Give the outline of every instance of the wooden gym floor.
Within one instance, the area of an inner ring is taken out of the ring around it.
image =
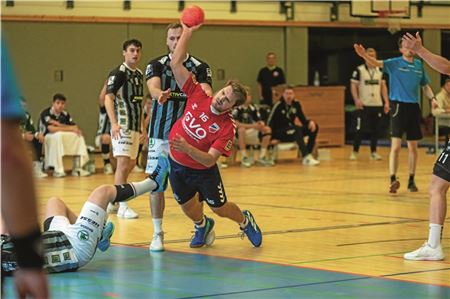
[[[402,185],[396,195],[388,194],[388,148],[380,148],[379,152],[383,157],[383,161],[369,161],[368,147],[362,147],[357,161],[348,161],[351,147],[329,149],[330,160],[323,161],[319,167],[305,167],[297,160],[283,160],[273,168],[231,166],[221,171],[228,199],[236,203],[243,209],[251,210],[264,233],[262,248],[253,248],[247,239],[240,240],[238,226],[229,220],[219,218],[206,207],[205,212],[216,220],[216,241],[212,247],[196,249],[188,248],[194,225],[182,214],[170,191],[166,193],[166,208],[164,222],[166,252],[149,254],[148,247],[152,232],[148,195],[142,196],[129,203],[141,216],[136,220],[122,220],[113,215],[109,218],[117,225],[112,239],[113,245],[106,253],[98,252],[90,264],[78,272],[50,275],[53,298],[307,298],[450,298],[450,250],[449,215],[447,215],[442,245],[447,258],[438,262],[415,262],[402,260],[403,253],[416,249],[426,240],[428,231],[428,188],[435,156],[425,154],[425,149],[420,149],[416,180],[420,192],[412,194],[407,191],[407,149],[402,149],[398,176]],[[41,213],[49,196],[59,196],[72,208],[78,212],[91,190],[101,184],[113,182],[113,176],[98,174],[86,178],[40,179],[37,184]],[[5,298],[13,298],[12,282],[9,278],[6,282]],[[144,174],[131,174],[130,181],[142,180]]]

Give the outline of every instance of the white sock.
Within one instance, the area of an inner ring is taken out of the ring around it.
[[[206,220],[204,215],[202,219],[199,223],[198,221],[198,223],[194,222],[196,227],[201,228],[203,228],[206,224]]]
[[[124,207],[128,207],[128,206],[127,202],[119,202],[119,206],[120,208]]]
[[[429,235],[428,242],[429,246],[433,248],[437,248],[439,246],[440,242],[441,234],[443,225],[431,223],[429,225]]]
[[[243,229],[248,225],[248,221],[247,217],[244,216],[244,220],[243,222],[239,224],[241,229]]]
[[[247,155],[246,150],[240,150],[241,155],[242,159],[243,157],[247,157]]]
[[[153,225],[154,229],[154,233],[156,234],[162,232],[162,218],[152,218]]]
[[[260,150],[260,159],[263,159],[266,155],[267,149],[263,148]]]
[[[147,178],[142,181],[138,182],[133,182],[131,183],[133,186],[136,192],[136,197],[145,193],[152,191],[157,187],[156,182],[149,178]]]

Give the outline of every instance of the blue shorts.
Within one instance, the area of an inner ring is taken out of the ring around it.
[[[180,204],[184,204],[194,197],[196,193],[199,193],[199,197],[200,201],[206,201],[210,207],[221,207],[227,202],[227,198],[218,167],[215,165],[208,169],[197,170],[182,165],[173,160],[169,157],[171,168],[169,176],[170,184],[176,201]]]

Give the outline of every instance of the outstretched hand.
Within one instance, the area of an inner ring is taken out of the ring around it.
[[[360,57],[364,58],[366,54],[366,50],[363,45],[359,44],[354,44],[353,46],[355,51]]]
[[[413,34],[407,33],[404,36],[403,34],[402,41],[403,41],[402,46],[408,49],[412,50],[416,52],[420,50],[423,46],[422,44],[422,40],[419,33],[417,31],[415,36],[411,35]]]
[[[188,27],[180,18],[180,22],[183,28],[183,30],[188,30],[190,32],[197,30],[203,25],[201,24],[190,27]]]
[[[171,93],[171,89],[170,88],[164,91],[161,91],[160,96],[158,98],[158,104],[162,105],[163,104],[166,102]]]

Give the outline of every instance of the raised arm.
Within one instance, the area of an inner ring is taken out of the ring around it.
[[[183,23],[181,21],[182,27],[183,25],[183,30],[177,45],[173,53],[171,63],[171,67],[175,78],[179,87],[182,88],[187,80],[191,74],[186,68],[183,64],[184,59],[186,58],[187,52],[187,47],[190,40],[192,36],[193,31],[199,28],[200,25],[192,27],[188,27]]]
[[[378,60],[368,55],[367,56],[366,49],[360,44],[354,44],[354,49],[357,54],[361,57],[368,63],[375,66],[379,67],[383,67],[383,62],[382,60]]]
[[[443,57],[433,53],[427,49],[423,46],[421,38],[418,31],[414,37],[411,33],[406,33],[402,38],[404,47],[410,49],[414,51],[434,69],[440,73],[450,75],[450,61]]]

